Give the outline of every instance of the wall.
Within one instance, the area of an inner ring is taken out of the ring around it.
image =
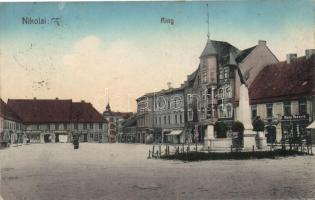
[[[251,86],[250,85],[258,74],[265,66],[279,62],[275,56],[273,54],[268,48],[266,45],[261,44],[256,47],[239,65],[243,75],[244,75],[246,71],[249,71],[249,78],[247,81],[248,86]],[[239,99],[239,95],[240,81],[238,74],[236,77],[235,88],[235,97],[237,101]]]

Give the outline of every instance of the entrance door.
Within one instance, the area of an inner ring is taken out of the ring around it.
[[[50,141],[50,137],[49,139],[50,135],[49,134],[45,134],[47,135],[44,135],[44,141],[45,143],[49,143]]]
[[[84,136],[83,141],[83,142],[87,142],[87,134],[82,135]]]
[[[274,126],[268,126],[266,127],[267,133],[267,143],[274,143],[276,140],[276,127]]]
[[[59,134],[55,134],[55,142],[59,142]]]

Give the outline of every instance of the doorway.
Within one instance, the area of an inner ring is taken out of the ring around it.
[[[55,142],[59,142],[59,134],[55,134]]]
[[[50,139],[50,134],[45,134],[44,137],[44,142],[47,143],[51,142]]]

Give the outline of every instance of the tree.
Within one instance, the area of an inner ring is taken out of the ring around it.
[[[245,129],[243,124],[239,121],[235,121],[232,126],[232,130],[233,132],[237,132],[237,138],[235,138],[235,143],[234,145],[238,148],[244,147],[243,146],[243,140],[244,134],[243,136],[244,130]]]
[[[260,117],[258,117],[253,121],[252,126],[253,124],[253,130],[259,132],[263,132],[265,129],[265,124],[263,120],[262,121]]]
[[[244,129],[244,127],[243,123],[242,123],[239,121],[235,121],[232,126],[232,131],[234,132],[243,133]]]
[[[223,122],[216,122],[215,126],[215,130],[217,133],[217,137],[220,138],[226,138],[226,134],[228,129],[227,128],[226,124]]]

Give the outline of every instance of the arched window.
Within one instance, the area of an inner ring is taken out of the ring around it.
[[[229,78],[229,68],[225,68],[224,73],[224,77],[225,79]]]

